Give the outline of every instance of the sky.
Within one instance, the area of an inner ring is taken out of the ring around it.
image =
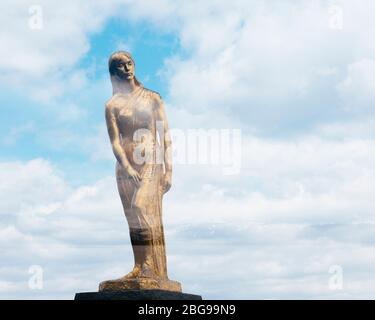
[[[374,2],[370,0],[294,1],[213,0],[203,1],[162,0],[54,1],[2,0],[0,7],[0,299],[73,299],[75,292],[97,291],[99,282],[120,277],[131,270],[133,261],[127,226],[116,187],[114,171],[115,162],[104,122],[104,106],[112,94],[107,65],[110,54],[118,49],[132,52],[136,65],[136,75],[146,88],[159,92],[164,102],[172,134],[175,153],[172,188],[164,197],[163,209],[169,277],[182,283],[183,291],[202,295],[204,299],[375,299],[375,232],[373,202],[375,195],[375,85]],[[218,140],[217,156],[207,161],[194,161],[201,153],[188,138],[197,131],[201,136],[212,132]]]

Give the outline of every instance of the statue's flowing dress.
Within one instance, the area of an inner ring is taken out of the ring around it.
[[[117,94],[112,98],[117,106],[115,115],[120,135],[121,144],[132,167],[139,172],[141,179],[140,185],[136,186],[135,182],[129,178],[124,168],[117,161],[116,166],[116,175],[118,188],[124,208],[125,214],[129,225],[131,242],[133,246],[147,246],[148,262],[156,277],[167,280],[166,252],[162,219],[162,202],[163,192],[162,179],[164,170],[160,158],[161,145],[158,136],[157,120],[159,122],[157,108],[161,100],[155,98],[158,94],[143,87],[139,87],[129,95]],[[139,140],[135,139],[138,132]]]

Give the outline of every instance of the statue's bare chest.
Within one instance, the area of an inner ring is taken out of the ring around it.
[[[150,100],[148,99],[142,99],[130,100],[122,99],[116,102],[116,111],[117,119],[120,129],[129,129],[130,127],[136,129],[143,128],[147,129],[151,129],[155,120],[154,117],[154,109]]]

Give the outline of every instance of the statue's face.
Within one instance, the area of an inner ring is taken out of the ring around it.
[[[130,80],[134,79],[135,73],[135,67],[132,60],[129,58],[125,56],[123,56],[120,61],[116,64],[116,68],[117,72],[116,73],[119,78],[123,80]]]

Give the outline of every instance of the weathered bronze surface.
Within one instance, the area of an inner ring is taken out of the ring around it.
[[[162,200],[164,193],[168,191],[171,186],[172,166],[170,156],[171,141],[168,131],[168,124],[162,100],[159,94],[144,87],[135,77],[135,64],[130,54],[121,50],[111,55],[109,62],[109,68],[113,90],[113,96],[105,105],[105,117],[112,148],[117,161],[116,166],[116,176],[118,189],[130,231],[130,237],[134,255],[134,269],[120,279],[104,281],[99,286],[99,291],[114,291],[134,289],[157,289],[181,292],[181,286],[179,282],[168,280],[165,244],[162,217]]]

